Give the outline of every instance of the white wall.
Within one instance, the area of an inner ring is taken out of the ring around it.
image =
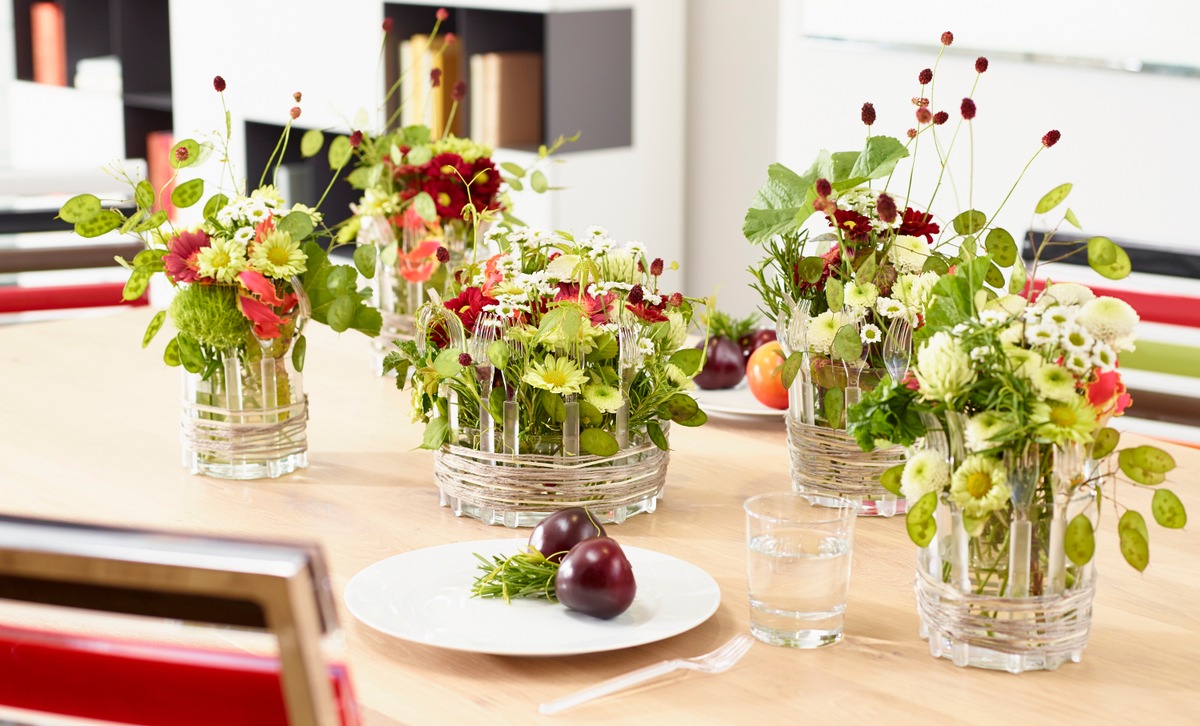
[[[16,75],[12,10],[12,4],[8,2],[0,2],[0,101],[4,104],[0,112],[0,170],[10,165],[9,143],[10,133],[10,119],[12,112],[12,105],[8,98],[8,86]]]

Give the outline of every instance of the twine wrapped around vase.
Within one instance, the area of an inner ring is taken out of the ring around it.
[[[598,514],[620,511],[608,521],[622,521],[627,508],[650,502],[644,511],[653,511],[652,502],[662,494],[670,455],[646,440],[610,457],[584,455],[572,457],[524,454],[516,455],[488,453],[456,445],[444,445],[435,455],[434,475],[444,502],[452,500],[456,510],[488,514],[480,519],[512,526],[526,526],[538,518],[567,507],[582,506]],[[533,517],[504,516],[527,514]]]
[[[917,568],[915,588],[922,635],[929,639],[931,654],[953,658],[958,665],[988,665],[969,649],[984,649],[1015,657],[994,662],[990,666],[1017,672],[1038,668],[1051,669],[1068,660],[1079,661],[1088,639],[1096,577],[1092,568],[1086,569],[1073,588],[1061,594],[1015,598],[970,593],[938,580],[922,566]]]
[[[306,426],[308,410],[307,397],[300,401],[290,405],[264,409],[236,410],[200,404],[187,400],[183,402],[182,433],[185,450],[197,455],[207,457],[215,461],[244,463],[267,462],[307,451]]]
[[[879,481],[881,474],[887,469],[904,461],[903,449],[896,447],[863,452],[853,437],[844,430],[803,423],[789,417],[787,422],[793,486],[801,491],[834,494],[854,499],[877,500],[886,494]]]

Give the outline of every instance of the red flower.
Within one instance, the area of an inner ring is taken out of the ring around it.
[[[940,39],[942,44],[945,46],[948,46],[952,44],[954,39],[952,32],[947,31],[942,34]]]
[[[253,331],[255,336],[261,339],[271,339],[280,337],[279,325],[289,322],[287,318],[282,318],[268,305],[248,296],[239,296],[238,301],[241,312],[253,325]]]
[[[464,289],[460,295],[444,303],[445,307],[454,312],[459,318],[466,330],[473,330],[476,321],[483,311],[484,306],[497,304],[497,300],[487,296],[478,288],[469,287]]]
[[[429,74],[431,86],[432,88],[436,88],[440,86],[443,73],[442,69],[438,68],[431,69]]]
[[[933,117],[933,121],[935,125],[941,125],[945,123],[949,118],[949,114],[943,110],[935,113]]]
[[[289,112],[290,116],[293,120],[299,118],[301,114],[301,110],[298,106],[294,106]]]
[[[932,220],[934,215],[917,211],[906,207],[901,225],[897,230],[897,235],[907,235],[917,237],[924,236],[929,244],[933,244],[933,235],[940,232],[940,226]]]
[[[976,59],[975,64],[975,68],[976,72],[981,74],[987,71],[989,65],[988,58],[980,56]]]
[[[467,93],[467,83],[462,80],[458,80],[452,88],[451,96],[454,101],[461,102],[465,97]]]
[[[863,103],[861,111],[861,119],[864,124],[868,126],[873,125],[876,119],[876,112],[872,103]]]
[[[440,260],[436,257],[437,251],[441,248],[438,239],[427,239],[416,245],[412,251],[406,253],[402,251],[397,253],[397,266],[399,275],[408,282],[423,282],[429,280],[433,273],[437,268]]]
[[[830,182],[824,178],[818,178],[815,184],[815,190],[818,196],[822,198],[829,197],[832,193],[832,187]]]
[[[1097,414],[1102,417],[1107,415],[1116,416],[1122,415],[1132,402],[1132,397],[1128,394],[1118,370],[1102,371],[1097,370],[1095,380],[1087,387],[1087,394],[1090,405],[1095,409]]]
[[[258,271],[247,270],[238,274],[238,278],[243,287],[263,302],[269,305],[276,306],[282,305],[284,301],[278,295],[274,284]]]
[[[500,207],[496,197],[502,182],[501,176],[496,170],[494,163],[489,157],[479,157],[472,166],[470,176],[465,177],[472,182],[470,190],[471,196],[478,208],[496,209]]]
[[[438,216],[444,220],[457,219],[461,218],[463,208],[467,201],[465,190],[462,184],[444,178],[427,180],[422,186],[422,190],[429,194],[433,199]]]
[[[924,68],[919,74],[918,80],[921,85],[926,85],[931,83],[933,76],[932,69],[928,68]]]
[[[976,114],[976,103],[970,98],[964,98],[961,103],[960,110],[963,119],[970,120],[974,118]]]
[[[583,312],[588,316],[593,326],[607,323],[609,314],[617,296],[611,291],[600,296],[594,296],[584,293],[581,297],[578,285],[574,283],[559,282],[555,302],[575,302],[581,304]]]
[[[916,117],[919,124],[929,124],[932,120],[932,114],[927,107],[919,107],[916,112]]]
[[[834,214],[834,220],[830,220],[830,225],[841,229],[846,237],[853,242],[862,242],[866,241],[871,230],[871,226],[869,218],[851,210],[845,210],[837,209]]]
[[[213,82],[214,88],[218,93],[223,92],[226,88],[226,82],[223,77],[219,76],[215,76]]]
[[[667,322],[669,319],[662,313],[660,308],[649,304],[644,301],[636,305],[627,304],[626,309],[643,321],[650,323]]]
[[[352,148],[356,148],[362,143],[363,139],[363,134],[361,130],[355,130],[351,135],[349,139]]]
[[[196,258],[200,250],[210,246],[209,236],[202,230],[194,232],[183,231],[168,243],[168,254],[163,259],[166,273],[173,282],[180,283],[189,283],[196,282],[198,278],[198,266],[196,262]]]
[[[262,241],[270,234],[274,231],[275,227],[273,220],[273,214],[269,214],[266,218],[255,226],[255,233],[254,242],[257,243]]]
[[[431,178],[444,177],[458,181],[462,179],[471,180],[472,165],[464,161],[460,155],[446,152],[434,156],[426,166],[426,172]]]
[[[385,18],[382,22],[382,28],[385,33],[391,32],[394,24],[394,19],[390,18]]]
[[[877,199],[876,206],[876,211],[880,220],[889,224],[895,221],[897,216],[897,208],[894,199],[889,195],[885,193],[881,193]]]
[[[449,16],[449,13],[447,9],[443,7],[438,9],[435,14],[436,18],[439,22],[443,22],[447,20]]]
[[[1048,148],[1053,146],[1061,139],[1061,133],[1057,130],[1051,130],[1044,135],[1042,139],[1042,144]]]

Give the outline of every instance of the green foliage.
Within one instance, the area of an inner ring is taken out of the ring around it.
[[[197,203],[203,195],[204,187],[204,183],[203,179],[193,179],[176,186],[171,195],[172,204],[179,208],[187,208]]]
[[[905,518],[906,529],[912,541],[919,546],[924,547],[930,543],[937,529],[934,514],[937,504],[937,492],[927,492],[914,504],[910,505]]]
[[[1035,214],[1045,214],[1053,209],[1066,199],[1073,187],[1072,183],[1064,183],[1047,192],[1038,202],[1035,208]]]
[[[425,429],[422,443],[419,449],[436,450],[448,441],[449,435],[449,426],[448,419],[443,416],[438,416],[428,422]]]
[[[99,198],[91,194],[82,194],[71,198],[60,207],[58,216],[63,220],[72,224],[86,223],[97,216],[100,212],[102,207]]]
[[[1117,280],[1126,277],[1132,270],[1130,259],[1124,249],[1106,237],[1093,237],[1087,241],[1087,253],[1089,265],[1095,271],[1108,279]]]
[[[363,277],[371,280],[375,274],[377,262],[377,250],[374,245],[364,244],[356,247],[353,254],[353,258],[354,266]]]
[[[1145,570],[1149,562],[1149,550],[1148,539],[1144,533],[1133,527],[1118,528],[1120,550],[1126,562],[1140,572]]]
[[[322,131],[318,129],[310,129],[303,134],[300,145],[300,153],[303,158],[307,158],[312,157],[319,153],[324,144],[324,135]]]
[[[905,466],[903,463],[887,468],[880,476],[880,485],[887,491],[897,496],[901,496],[901,477]]]
[[[1155,521],[1161,526],[1174,529],[1182,528],[1186,525],[1187,519],[1186,511],[1179,497],[1169,490],[1165,489],[1160,489],[1155,491],[1152,501],[1151,510]]]
[[[610,433],[598,428],[586,428],[580,431],[580,447],[589,454],[596,456],[614,456],[619,450],[619,445],[615,438]]]
[[[166,318],[166,310],[159,310],[153,317],[144,334],[142,344],[143,350],[147,347],[160,330]]]
[[[307,339],[302,334],[296,339],[292,349],[291,357],[293,366],[297,372],[302,372],[304,367],[307,344]]]
[[[917,393],[907,388],[899,382],[888,379],[872,390],[864,391],[860,402],[851,409],[848,425],[848,433],[853,436],[864,451],[874,450],[876,441],[887,441],[906,446],[912,445],[925,431],[919,415],[921,403]]]
[[[332,170],[338,170],[345,166],[349,161],[352,155],[353,150],[348,137],[343,135],[339,135],[331,142],[328,153],[328,159],[329,165]]]
[[[1091,521],[1084,514],[1079,514],[1070,521],[1065,531],[1064,544],[1065,554],[1075,565],[1081,567],[1086,564],[1092,559],[1095,549],[1094,531]]]
[[[175,169],[185,168],[199,162],[200,160],[200,146],[194,139],[184,139],[175,144],[171,151],[169,158],[170,166]]]
[[[277,223],[277,229],[287,233],[296,241],[302,241],[308,238],[312,234],[314,227],[311,216],[307,212],[301,211],[293,211],[286,215]]]
[[[221,192],[212,196],[206,203],[203,211],[203,215],[206,220],[215,220],[218,212],[229,203],[229,198]]]
[[[155,200],[155,194],[153,186],[147,180],[140,180],[135,187],[135,203],[140,210],[149,210],[154,206]]]
[[[84,222],[75,223],[74,232],[83,238],[95,238],[116,230],[122,225],[123,218],[119,212],[109,209],[104,209]]]
[[[530,176],[529,180],[531,188],[536,192],[540,194],[546,192],[549,188],[549,183],[544,173],[540,170],[535,170]]]
[[[382,325],[381,312],[370,307],[352,284],[348,288],[341,284],[348,273],[353,280],[356,274],[353,268],[332,264],[324,250],[314,241],[305,242],[303,249],[307,257],[307,268],[300,281],[308,296],[312,311],[312,317],[315,321],[328,325],[338,333],[352,328],[369,336],[377,335]],[[338,273],[339,269],[349,271]],[[334,284],[330,285],[331,277]]]
[[[998,266],[1009,267],[1015,264],[1018,254],[1018,250],[1015,240],[1009,232],[1001,228],[992,228],[985,237],[984,247],[987,253]]]
[[[676,366],[687,376],[693,376],[699,371],[703,360],[703,352],[695,348],[683,348],[671,355],[668,362]]]
[[[976,210],[967,210],[956,216],[952,221],[952,225],[956,232],[961,235],[974,235],[985,228],[987,220],[985,214]]]
[[[1115,449],[1119,442],[1120,438],[1120,433],[1116,430],[1110,427],[1106,427],[1095,433],[1091,454],[1092,458],[1099,460],[1107,456]]]
[[[653,443],[662,451],[670,451],[667,438],[660,425],[656,421],[647,422],[647,433]]]

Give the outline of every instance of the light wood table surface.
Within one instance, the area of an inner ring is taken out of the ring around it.
[[[0,512],[244,536],[319,539],[329,559],[357,695],[369,724],[516,723],[725,723],[786,724],[863,723],[1199,723],[1200,708],[1200,540],[1195,531],[1165,531],[1151,523],[1151,566],[1141,575],[1119,557],[1111,506],[1106,509],[1096,553],[1100,575],[1090,641],[1082,663],[1022,676],[960,668],[932,656],[919,636],[912,588],[915,550],[905,535],[902,519],[859,519],[843,643],[815,651],[795,651],[757,643],[734,669],[722,675],[683,674],[552,717],[538,716],[537,704],[657,660],[702,654],[749,628],[742,502],[751,495],[790,487],[783,421],[712,419],[701,429],[674,428],[666,495],[655,514],[635,517],[609,530],[623,544],[661,551],[701,566],[719,582],[723,601],[712,619],[684,634],[650,645],[600,654],[552,658],[514,658],[456,652],[408,643],[379,633],[356,621],[339,602],[346,583],[360,569],[397,553],[444,543],[524,534],[482,524],[439,507],[429,452],[415,451],[421,429],[409,422],[408,396],[372,373],[368,340],[357,334],[338,335],[312,325],[304,382],[310,397],[309,469],[275,481],[229,482],[188,475],[182,468],[179,437],[180,373],[160,363],[165,336],[143,351],[138,347],[150,312],[136,309],[106,317],[0,327]],[[1200,451],[1167,445],[1179,463],[1170,485],[1200,518]],[[1126,492],[1148,514],[1150,492]]]

